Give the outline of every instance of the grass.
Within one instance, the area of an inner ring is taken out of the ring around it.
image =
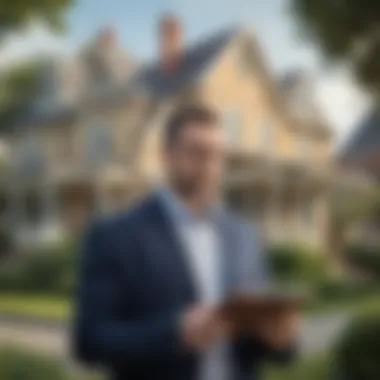
[[[324,380],[331,379],[331,357],[327,354],[317,356],[300,360],[288,365],[266,365],[263,369],[263,374],[262,379],[265,380]]]
[[[0,376],[1,380],[23,380],[27,379],[38,380],[106,380],[101,374],[96,374],[92,371],[88,373],[75,367],[68,365],[67,361],[63,361],[58,358],[54,359],[39,353],[34,353],[28,349],[11,346],[2,346],[0,349]]]
[[[55,322],[63,322],[69,319],[71,315],[72,303],[69,299],[40,295],[29,295],[13,293],[8,293],[4,294],[0,294],[0,316],[48,320]]]
[[[14,293],[0,293],[0,316],[14,317],[46,320],[54,322],[65,322],[71,317],[72,309],[72,301],[63,297],[59,297],[42,295]],[[323,301],[319,301],[304,311],[307,316],[313,316],[324,315],[336,312],[340,312],[353,313],[359,310],[376,309],[380,309],[380,293],[376,293],[350,299]]]
[[[342,299],[328,300],[324,301],[322,300],[312,305],[306,310],[306,314],[313,316],[324,315],[336,312],[343,312],[352,313],[358,310],[366,309],[379,308],[380,306],[380,292],[375,294],[370,294],[366,296],[357,297]]]

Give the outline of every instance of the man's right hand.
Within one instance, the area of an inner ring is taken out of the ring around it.
[[[228,328],[227,323],[221,319],[219,315],[211,308],[203,307],[198,306],[190,309],[182,315],[181,324],[181,334],[182,340],[186,348],[193,351],[202,351],[208,348],[221,338],[226,335]]]

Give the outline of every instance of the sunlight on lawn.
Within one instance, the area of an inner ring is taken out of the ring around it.
[[[263,380],[325,380],[331,378],[331,359],[330,355],[327,354],[316,357],[303,359],[289,365],[281,366],[269,365],[264,368],[264,373]]]
[[[15,316],[28,318],[45,319],[56,321],[65,321],[71,316],[72,304],[68,299],[45,296],[35,295],[2,294],[0,296],[0,315],[5,316]]]

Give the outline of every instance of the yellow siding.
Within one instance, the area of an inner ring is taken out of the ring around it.
[[[265,86],[259,72],[255,72],[241,63],[244,62],[241,56],[244,52],[244,46],[243,41],[238,40],[226,51],[213,71],[211,72],[204,85],[204,100],[208,102],[218,109],[222,115],[231,110],[235,110],[239,112],[241,116],[241,126],[242,130],[240,136],[239,147],[243,152],[252,153],[258,153],[270,149],[277,155],[281,156],[287,156],[291,153],[292,145],[288,130],[285,124],[281,119],[275,109],[270,99],[267,88]],[[271,147],[265,145],[265,133],[264,128],[267,123],[271,124],[274,130],[274,134],[272,140],[274,145]]]
[[[243,38],[234,42],[231,46],[222,56],[216,66],[209,74],[203,88],[203,100],[214,106],[223,116],[230,110],[235,110],[241,114],[241,130],[238,146],[242,153],[252,153],[273,152],[274,156],[280,159],[296,158],[300,157],[299,145],[297,141],[299,132],[283,117],[281,112],[271,99],[267,83],[259,70],[255,71],[254,64],[251,69],[245,66],[243,57],[245,46]],[[316,162],[325,161],[330,154],[329,139],[315,141],[313,136],[310,145],[318,147],[310,150],[311,159]],[[265,133],[266,123],[270,123],[274,129],[275,136],[271,139],[272,143],[268,144],[265,139]]]

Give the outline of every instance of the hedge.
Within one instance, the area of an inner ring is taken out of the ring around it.
[[[25,350],[18,349],[9,347],[11,348],[4,348],[0,349],[0,380],[26,380],[30,379],[47,380],[75,380],[70,377],[68,371],[64,368],[62,364],[58,361],[35,354],[30,353]]]
[[[373,245],[365,243],[356,242],[346,246],[344,250],[344,254],[345,260],[353,266],[374,276],[378,279],[380,279],[380,245]]]
[[[14,347],[0,347],[0,379],[3,380],[100,380],[105,378],[99,374],[99,375],[76,373],[71,369],[70,369],[60,360],[44,356],[41,354],[33,353],[28,350]]]
[[[36,252],[31,252],[28,256],[16,261],[10,261],[3,263],[0,267],[0,290],[7,292],[36,293],[68,296],[72,295],[76,285],[78,253],[78,243],[74,240],[68,240],[66,242],[46,247]]]
[[[309,282],[318,280],[326,275],[327,265],[325,253],[306,246],[296,245],[279,245],[270,247],[268,251],[268,255],[270,266],[273,271],[275,277],[280,280],[305,281]]]
[[[336,372],[343,380],[376,380],[380,379],[380,362],[379,358],[380,348],[380,309],[376,309],[361,315],[356,316],[345,330],[336,348]]]

